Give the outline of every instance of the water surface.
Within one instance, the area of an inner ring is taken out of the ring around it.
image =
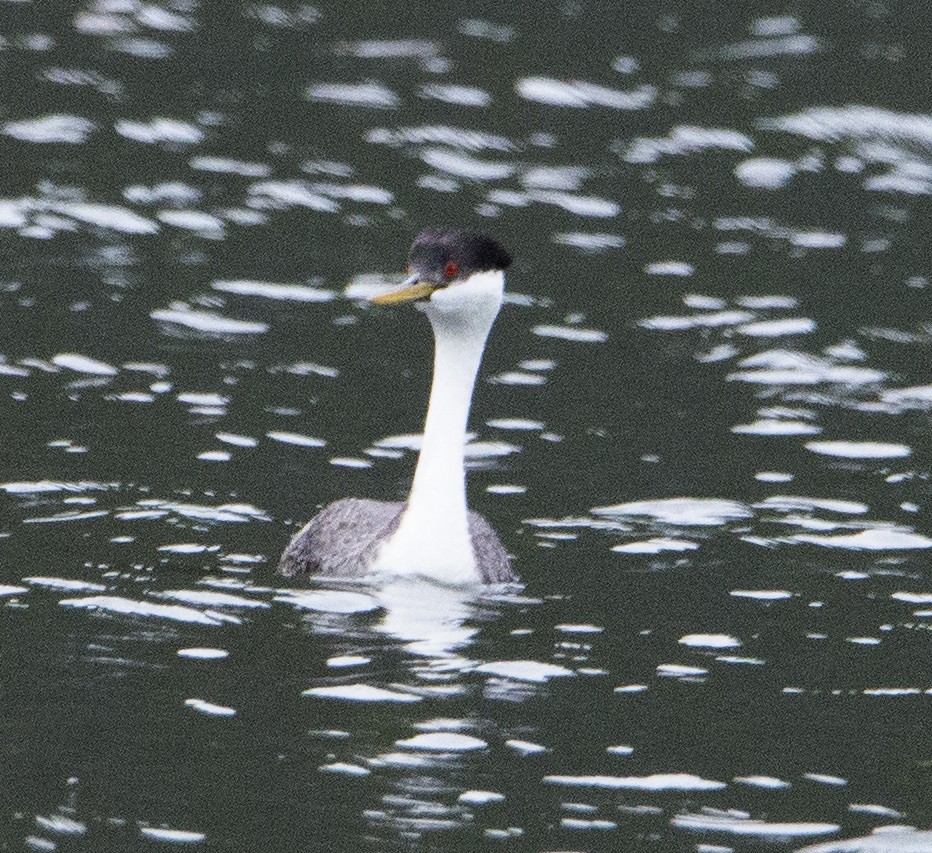
[[[53,8],[34,2],[2,2],[0,147],[6,179],[0,194],[0,422],[0,589],[3,693],[2,820],[8,849],[122,851],[177,844],[221,850],[788,850],[871,834],[863,849],[901,849],[904,826],[928,827],[931,591],[928,562],[930,360],[928,215],[932,181],[932,128],[920,31],[909,2],[804,10],[771,2],[701,10],[675,2],[614,11],[583,2],[480,11],[465,2],[430,9],[344,4],[199,4],[100,0]],[[429,382],[430,330],[416,312],[370,307],[363,298],[398,279],[412,235],[435,222],[490,231],[514,253],[506,304],[493,332],[471,415],[470,501],[500,531],[525,587],[477,594],[420,585],[290,587],[274,575],[275,560],[297,525],[337,496],[404,497]]]

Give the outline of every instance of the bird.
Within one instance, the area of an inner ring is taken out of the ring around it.
[[[486,342],[503,301],[506,268],[512,263],[509,253],[491,236],[452,228],[431,228],[421,231],[412,243],[406,267],[407,276],[400,288],[371,298],[378,306],[410,302],[428,318],[434,335],[433,377],[419,455],[409,495],[405,501],[384,501],[345,497],[327,505],[292,538],[281,557],[278,572],[285,577],[321,576],[330,578],[419,577],[450,586],[518,582],[508,554],[491,525],[481,515],[467,508],[464,464],[468,419],[474,388]]]

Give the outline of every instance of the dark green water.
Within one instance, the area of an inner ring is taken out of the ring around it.
[[[929,514],[932,133],[922,4],[555,4],[209,4],[102,0],[84,3],[0,2],[0,513],[0,850],[125,851],[180,846],[226,851],[359,850],[789,851],[894,825],[929,826],[932,587]],[[274,576],[275,561],[296,526],[337,496],[403,497],[415,462],[402,437],[419,431],[429,383],[430,329],[416,312],[371,307],[360,297],[398,278],[412,235],[438,222],[491,232],[516,255],[474,402],[470,502],[496,526],[526,586],[485,596],[418,585],[291,590]],[[878,835],[871,850],[903,849]]]

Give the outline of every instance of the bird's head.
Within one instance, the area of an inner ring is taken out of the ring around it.
[[[497,241],[484,234],[466,232],[455,229],[426,229],[419,234],[412,245],[406,268],[408,275],[400,288],[375,297],[371,300],[379,305],[413,301],[428,314],[454,315],[489,306],[494,302],[495,314],[501,304],[504,282],[503,271],[512,263],[509,254]]]

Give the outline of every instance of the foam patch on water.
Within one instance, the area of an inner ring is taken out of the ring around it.
[[[597,775],[583,775],[579,776],[567,775],[548,775],[543,778],[544,782],[558,785],[578,787],[592,787],[610,789],[624,789],[648,791],[702,791],[719,790],[727,787],[725,783],[685,773],[662,773],[645,776],[632,776],[624,777]]]
[[[397,703],[413,703],[422,701],[422,697],[408,693],[404,693],[380,688],[365,684],[354,684],[312,688],[302,691],[302,695],[307,696],[354,702],[367,702],[378,703],[382,702]]]
[[[552,678],[574,676],[574,672],[562,666],[527,660],[516,660],[514,661],[502,661],[486,663],[476,667],[476,672],[494,675],[515,680],[542,683]]]
[[[460,752],[473,751],[488,748],[487,742],[472,736],[448,732],[431,732],[416,735],[410,738],[395,741],[395,745],[401,748],[418,751],[445,752]]]
[[[717,815],[691,814],[673,816],[672,823],[675,827],[694,831],[705,832],[711,831],[735,835],[768,838],[780,838],[803,837],[832,834],[839,831],[841,827],[837,824],[810,822],[768,822],[744,817]]]

